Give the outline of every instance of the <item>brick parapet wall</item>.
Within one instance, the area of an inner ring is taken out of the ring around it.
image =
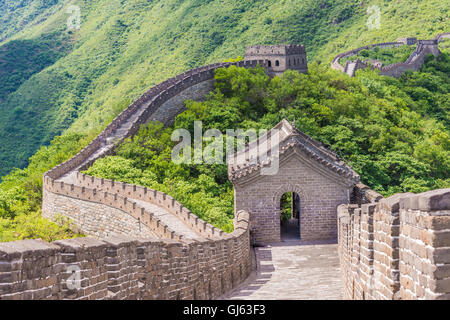
[[[450,189],[442,189],[419,194],[398,194],[374,203],[342,205],[338,207],[338,236],[340,261],[345,287],[345,298],[350,299],[450,299]]]
[[[241,211],[236,214],[235,231],[222,239],[183,243],[171,240],[137,239],[130,237],[112,237],[100,240],[91,237],[56,241],[49,243],[39,240],[26,240],[0,244],[0,299],[215,299],[245,280],[251,271],[250,243],[249,238],[249,216],[247,212]]]
[[[399,224],[399,199],[407,194],[398,194],[388,198],[380,200],[375,209],[374,218],[374,242],[373,246],[374,252],[374,274],[373,299],[387,299],[392,300],[399,289]]]
[[[423,40],[419,40],[419,42],[415,50],[405,62],[400,62],[395,64],[391,64],[380,68],[380,75],[385,75],[389,76],[398,77],[406,71],[409,70],[417,71],[422,67],[424,63],[426,58],[430,53],[437,57],[440,53],[438,49],[438,40],[431,40],[427,41]]]
[[[248,68],[266,64],[262,59],[229,63],[218,63],[191,70],[159,84],[148,91],[115,118],[91,143],[72,158],[45,173],[43,180],[44,195],[43,200],[43,215],[48,218],[52,218],[58,213],[68,216],[73,216],[73,209],[66,212],[59,212],[49,201],[54,201],[57,197],[48,195],[58,195],[89,202],[98,203],[120,210],[137,220],[139,225],[143,224],[163,238],[170,239],[182,240],[183,236],[178,234],[131,199],[141,199],[157,205],[174,214],[201,236],[212,238],[221,238],[223,232],[198,218],[171,197],[163,193],[136,186],[124,184],[112,181],[96,179],[95,187],[90,186],[88,180],[79,180],[69,183],[57,179],[67,174],[79,174],[79,170],[84,170],[91,166],[97,159],[114,153],[115,146],[124,139],[137,133],[140,126],[148,121],[151,116],[173,98],[189,89],[209,81],[214,78],[214,71],[218,68],[224,68],[234,65]],[[106,232],[92,231],[94,221],[83,229],[89,230],[88,234],[103,236]],[[103,220],[98,220],[98,230],[104,230],[109,229],[117,233],[117,228],[111,229],[109,225],[105,225]],[[122,128],[118,137],[113,131],[126,124],[124,132]],[[179,109],[165,112],[174,118]],[[127,229],[135,233],[136,227],[129,223]],[[112,136],[116,139],[115,143],[107,142]],[[152,191],[155,198],[149,197]],[[84,226],[78,226],[82,231]],[[106,185],[101,185],[102,180]],[[121,188],[113,188],[114,185]],[[102,187],[106,186],[106,190]]]
[[[382,195],[375,191],[370,189],[368,186],[361,183],[359,183],[354,186],[351,196],[350,200],[352,204],[356,204],[360,205],[370,203],[375,203],[382,199],[383,197]]]
[[[400,203],[400,279],[401,285],[399,296],[403,299],[450,299],[450,188],[445,191],[436,190],[402,199]]]
[[[85,188],[85,190],[101,190],[107,193],[117,195],[117,202],[112,206],[116,207],[120,206],[122,199],[138,199],[158,206],[166,210],[177,217],[193,230],[203,237],[212,238],[221,238],[226,233],[199,218],[188,209],[181,204],[172,197],[162,192],[144,187],[106,179],[93,177],[78,172],[76,173],[77,181],[77,185]],[[133,202],[133,200],[128,201]]]
[[[155,218],[155,222],[149,227],[156,226],[153,230],[127,212],[108,205],[97,202],[88,201],[51,192],[44,188],[43,195],[46,200],[42,208],[43,216],[50,219],[55,220],[62,218],[70,221],[71,227],[74,231],[99,238],[104,238],[116,235],[131,235],[135,237],[142,238],[154,237],[157,238],[170,238],[171,234],[169,233],[165,236],[158,233],[161,229],[156,228],[157,223]]]
[[[351,267],[350,259],[350,255],[352,251],[352,234],[351,219],[352,215],[355,205],[341,204],[337,209],[338,235],[338,252],[340,261],[341,271],[344,282],[344,297],[351,299],[353,290],[352,291],[353,278],[351,274],[350,265]]]

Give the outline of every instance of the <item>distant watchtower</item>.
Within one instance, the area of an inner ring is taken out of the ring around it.
[[[300,72],[308,72],[305,47],[302,45],[277,45],[269,46],[257,45],[246,47],[245,60],[266,60],[269,75],[276,76],[283,74],[287,69],[296,70]]]

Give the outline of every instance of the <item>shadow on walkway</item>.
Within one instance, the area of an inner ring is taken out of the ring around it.
[[[336,241],[302,241],[298,240],[287,240],[283,242],[270,244],[264,247],[255,247],[257,269],[245,282],[231,292],[221,297],[221,299],[243,300],[252,299],[258,300],[262,299],[271,300],[301,300],[306,299],[321,300],[328,299],[335,300],[343,298],[343,287],[339,265]]]

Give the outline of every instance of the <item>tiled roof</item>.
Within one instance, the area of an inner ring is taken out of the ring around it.
[[[268,166],[277,156],[281,158],[292,148],[298,148],[311,158],[328,169],[340,175],[347,180],[350,180],[356,183],[359,182],[359,175],[349,166],[333,152],[325,148],[323,144],[313,139],[296,128],[290,123],[284,119],[264,135],[260,137],[246,146],[245,150],[236,154],[234,163],[228,165],[228,172],[230,181],[235,181],[263,168]],[[271,149],[264,158],[265,150],[256,146],[264,144],[264,141],[268,141]],[[277,129],[279,133],[279,142],[272,145],[270,143]],[[244,158],[245,153],[245,162],[237,163],[237,159],[240,157]],[[255,161],[254,154],[258,154],[258,161]],[[273,149],[279,146],[279,154]]]

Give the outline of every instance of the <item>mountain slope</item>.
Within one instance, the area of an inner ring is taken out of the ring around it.
[[[36,24],[41,24],[44,20],[53,15],[58,9],[59,11],[66,1],[62,0],[0,0],[0,43],[5,40],[12,37],[23,30]]]
[[[227,0],[223,1],[177,0],[140,0],[58,1],[24,0],[0,16],[0,36],[5,40],[0,49],[14,40],[33,40],[45,38],[50,34],[65,46],[50,64],[44,63],[20,81],[12,92],[10,87],[4,101],[0,102],[0,176],[15,167],[27,166],[27,160],[41,145],[47,145],[54,136],[62,134],[67,129],[71,132],[98,131],[134,99],[151,86],[175,74],[205,64],[243,55],[245,46],[256,43],[273,44],[285,42],[306,44],[309,59],[327,62],[331,56],[343,50],[367,43],[390,40],[407,35],[428,38],[444,30],[448,23],[449,4],[437,0],[400,2],[380,1],[381,21],[380,30],[368,30],[366,24],[368,17],[366,10],[372,4],[361,1],[313,0]],[[81,30],[67,30],[67,5],[78,5],[81,13]],[[0,3],[4,8],[6,2]]]

